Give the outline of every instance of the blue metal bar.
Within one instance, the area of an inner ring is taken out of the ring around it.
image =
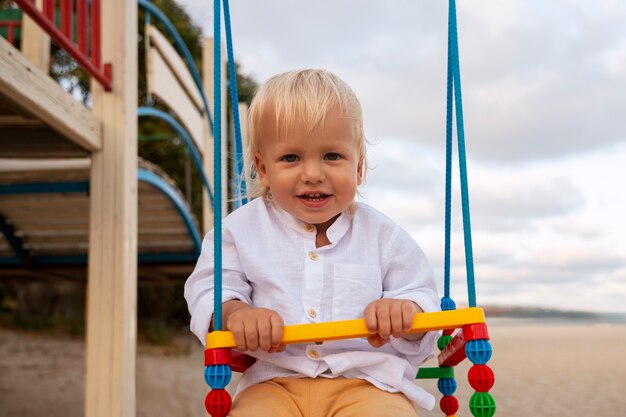
[[[156,117],[166,122],[178,133],[185,143],[190,151],[193,160],[200,175],[202,182],[208,193],[210,201],[213,201],[213,195],[204,170],[201,156],[189,134],[185,129],[176,119],[166,112],[150,107],[139,107],[137,111],[139,117]]]
[[[138,178],[139,180],[154,186],[166,196],[167,196],[174,205],[181,216],[186,226],[194,245],[194,252],[196,256],[199,256],[201,249],[201,236],[189,211],[183,199],[165,180],[152,172],[139,168],[138,171]]]
[[[169,20],[165,14],[153,4],[146,0],[138,0],[139,6],[143,7],[146,11],[151,13],[153,17],[164,25],[168,33],[174,40],[175,46],[184,59],[197,87],[202,99],[209,123],[210,128],[213,129],[213,121],[210,113],[208,104],[204,92],[201,79],[196,68],[193,58],[186,45],[172,23]]]
[[[32,194],[51,193],[89,193],[89,184],[86,180],[82,182],[65,182],[43,183],[6,184],[0,185],[0,195]]]

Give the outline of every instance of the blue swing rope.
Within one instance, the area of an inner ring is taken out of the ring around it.
[[[226,40],[228,61],[227,61],[229,77],[229,83],[231,110],[233,115],[234,135],[235,195],[235,200],[236,208],[247,203],[247,193],[245,180],[242,174],[243,170],[243,158],[241,134],[239,109],[238,106],[238,97],[236,77],[236,71],[232,41],[230,18],[229,4],[228,0],[224,0],[224,13]]]
[[[214,0],[214,121],[213,125],[214,147],[214,190],[213,197],[214,221],[214,330],[222,330],[222,225],[221,221],[222,209],[222,185],[221,162],[222,144],[221,107],[222,98],[221,93],[221,0]],[[227,45],[229,80],[229,87],[231,106],[234,121],[235,185],[235,190],[238,206],[247,203],[245,183],[243,179],[243,160],[242,145],[235,66],[230,20],[229,4],[228,0],[224,0],[224,14]]]
[[[452,127],[453,101],[456,120],[459,161],[463,224],[468,296],[468,303],[470,307],[476,307],[476,297],[470,216],[469,200],[463,116],[459,58],[455,0],[449,0],[448,41],[447,95],[446,130],[446,191],[445,214],[445,255],[444,278],[444,297],[450,297],[450,263],[451,183],[452,137]]]
[[[222,329],[222,231],[221,216],[222,212],[221,143],[221,29],[221,19],[220,0],[214,0],[214,121],[213,128],[214,150],[214,199],[213,203],[214,215],[214,330],[218,331]]]

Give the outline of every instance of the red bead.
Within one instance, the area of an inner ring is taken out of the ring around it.
[[[481,339],[489,339],[488,329],[486,323],[479,323],[473,324],[463,326],[463,330],[464,338],[467,341]]]
[[[443,335],[452,335],[454,333],[455,329],[445,329],[447,330],[443,330]]]
[[[495,382],[495,377],[493,371],[487,365],[481,364],[476,364],[471,367],[468,373],[468,379],[471,386],[478,392],[488,392],[493,386]]]
[[[231,398],[227,391],[223,389],[216,389],[209,391],[205,399],[205,407],[208,413],[213,417],[225,417],[229,412],[231,410],[232,402]]]
[[[447,415],[453,415],[457,412],[459,408],[459,404],[457,399],[453,396],[443,396],[441,400],[440,401],[440,407],[443,412]]]
[[[215,348],[213,349],[206,349],[204,353],[205,361],[205,366],[216,365],[228,365],[231,363],[232,357],[231,349],[227,348]]]

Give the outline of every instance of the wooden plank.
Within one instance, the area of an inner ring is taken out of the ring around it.
[[[203,47],[203,82],[205,89],[205,95],[208,99],[209,109],[214,119],[215,113],[213,98],[214,94],[214,61],[213,57],[214,47],[214,42],[213,38],[206,38]],[[225,76],[226,72],[225,48],[222,46],[221,73],[222,120],[222,154],[220,158],[221,162],[221,175],[223,179],[228,178],[226,169],[227,165],[227,149],[226,142],[227,133],[226,110],[225,106],[226,100],[226,89],[227,85]],[[205,152],[203,160],[205,173],[206,173],[211,189],[215,191],[214,176],[214,171],[213,132],[207,131],[205,137]],[[212,202],[209,201],[208,194],[203,187],[203,232],[206,233],[213,227],[213,215]],[[222,193],[222,213],[221,217],[224,218],[228,211],[226,202],[228,186],[228,181],[224,180],[221,187]]]
[[[73,233],[67,233],[63,230],[59,230],[53,235],[45,235],[29,234],[22,237],[24,244],[35,245],[41,245],[43,246],[53,244],[71,245],[74,244],[87,244],[88,240],[88,234],[86,233],[79,234]]]
[[[0,127],[5,127],[10,126],[14,127],[19,126],[39,126],[37,127],[46,126],[39,120],[25,117],[21,115],[0,115]]]
[[[146,219],[142,217],[139,217],[139,229],[149,228],[153,228],[161,226],[164,227],[179,227],[184,224],[179,218],[175,219],[162,219],[156,218]]]
[[[22,237],[27,236],[32,239],[47,238],[56,238],[59,236],[77,236],[88,238],[88,232],[87,228],[74,229],[60,228],[50,230],[46,230],[34,229],[28,232],[21,230],[16,231],[15,234],[18,237]]]
[[[140,241],[139,244],[140,248],[147,250],[152,249],[158,249],[159,252],[163,250],[164,248],[169,249],[173,249],[176,251],[183,249],[192,249],[193,245],[188,238],[184,237],[180,240],[169,239],[166,241],[155,242],[153,241]]]
[[[73,208],[69,208],[62,210],[51,211],[44,208],[37,210],[30,210],[26,211],[12,210],[6,207],[2,207],[2,214],[11,219],[18,219],[22,222],[29,222],[41,218],[53,222],[60,219],[89,219],[89,212],[86,210],[73,210]]]
[[[89,207],[89,201],[87,197],[85,197],[79,200],[55,201],[49,202],[45,199],[26,201],[4,201],[1,198],[3,208],[9,207],[13,210],[25,210],[29,211],[38,210],[45,210],[50,211],[63,210],[67,208],[70,210],[79,211],[83,210],[88,213]]]
[[[48,73],[50,64],[50,45],[51,43],[50,36],[44,31],[25,13],[23,13],[23,22],[22,43],[21,47],[24,57],[34,65],[45,73]],[[42,10],[43,0],[36,0],[36,5],[37,9]]]
[[[21,107],[37,117],[64,136],[84,149],[91,151],[99,150],[102,145],[101,137],[102,127],[98,118],[62,88],[44,72],[24,58],[21,53],[4,39],[0,37],[0,94],[7,97]]]
[[[64,157],[66,158],[81,157],[86,155],[88,151],[83,147],[72,141],[57,131],[47,126],[39,126],[34,125],[30,126],[1,128],[2,132],[0,136],[0,157],[5,158],[24,158],[22,157],[37,158]]]
[[[52,255],[62,253],[68,253],[87,254],[88,242],[67,243],[63,242],[52,242],[48,243],[30,242],[24,242],[24,248],[33,255],[43,254],[44,255]]]
[[[200,94],[193,78],[184,61],[180,56],[178,52],[158,29],[151,25],[147,25],[146,29],[146,33],[151,42],[158,51],[181,85],[189,96],[194,102],[199,111],[204,112],[204,105]]]
[[[32,173],[46,171],[43,177],[48,177],[49,173],[48,171],[53,172],[62,171],[60,172],[76,171],[87,179],[89,175],[90,161],[88,158],[76,158],[72,159],[50,159],[46,160],[34,159],[0,159],[0,173]]]
[[[18,218],[11,218],[7,219],[7,223],[22,231],[27,231],[33,228],[49,230],[55,229],[59,227],[83,227],[87,225],[89,220],[89,216],[78,218],[74,217],[53,219],[45,218],[36,218],[25,220]]]
[[[183,227],[173,228],[151,229],[139,230],[139,234],[138,236],[139,240],[161,240],[165,237],[169,238],[172,237],[182,236],[188,238],[188,233],[187,229]]]
[[[184,88],[180,83],[156,48],[150,48],[149,53],[150,64],[148,67],[148,83],[151,92],[165,102],[176,114],[192,138],[201,154],[205,153],[204,136],[205,124],[203,114],[196,106]]]
[[[112,63],[112,92],[105,92],[99,84],[92,81],[93,111],[103,124],[101,150],[92,154],[90,192],[92,205],[91,210],[89,249],[86,355],[85,417],[134,417],[136,413],[136,390],[135,386],[137,267],[137,124],[137,2],[125,0],[101,1],[102,42],[101,61]]]

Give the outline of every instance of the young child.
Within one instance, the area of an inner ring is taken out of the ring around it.
[[[314,416],[416,416],[415,404],[432,410],[434,397],[413,383],[419,365],[430,356],[438,333],[408,334],[415,313],[439,311],[438,300],[432,272],[422,251],[409,235],[389,219],[370,206],[353,201],[367,169],[365,142],[360,104],[351,88],[335,75],[324,70],[300,70],[277,75],[260,87],[250,107],[249,124],[250,144],[247,157],[254,163],[252,201],[229,215],[223,221],[223,318],[225,329],[233,332],[237,349],[258,359],[240,379],[230,417]],[[185,284],[185,295],[191,315],[191,329],[203,342],[211,324],[213,312],[213,235],[211,231],[205,239],[197,266]],[[364,317],[371,336],[367,338],[282,346],[283,325],[355,319]]]

